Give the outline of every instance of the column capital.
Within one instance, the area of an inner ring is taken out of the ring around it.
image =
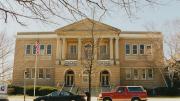
[[[108,38],[111,40],[112,40],[115,38],[113,37]]]
[[[82,38],[80,37],[76,39],[78,39],[78,41],[81,41]]]
[[[115,37],[116,40],[119,40],[119,37]]]
[[[96,37],[94,37],[94,41],[97,41],[98,38]]]

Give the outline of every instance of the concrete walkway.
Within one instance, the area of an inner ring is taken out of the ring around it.
[[[151,97],[147,99],[149,100],[147,101],[180,101],[180,97]],[[9,101],[24,101],[24,98],[23,96],[10,96],[8,97]],[[36,97],[26,96],[26,100],[25,101],[34,101],[32,100]],[[97,97],[92,97],[92,101],[97,101]]]

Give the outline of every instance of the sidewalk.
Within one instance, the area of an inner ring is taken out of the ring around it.
[[[150,97],[149,96],[148,101],[180,101],[180,97]],[[24,97],[25,96],[19,95],[15,96],[8,96],[9,101],[24,101]],[[33,101],[33,100],[35,97],[30,96],[26,96],[26,100],[25,101]],[[90,101],[97,101],[97,97],[92,97],[92,100]]]

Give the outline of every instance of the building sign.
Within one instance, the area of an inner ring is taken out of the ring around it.
[[[7,94],[7,83],[5,82],[0,81],[0,94]]]

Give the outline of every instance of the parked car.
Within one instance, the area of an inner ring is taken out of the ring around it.
[[[103,92],[99,94],[98,101],[146,101],[147,99],[147,93],[142,86],[119,86],[115,88],[115,89],[110,92]]]
[[[33,100],[36,101],[87,101],[85,100],[86,96],[84,95],[77,95],[67,91],[56,91],[54,92],[53,92],[45,96],[38,97],[35,99]]]

